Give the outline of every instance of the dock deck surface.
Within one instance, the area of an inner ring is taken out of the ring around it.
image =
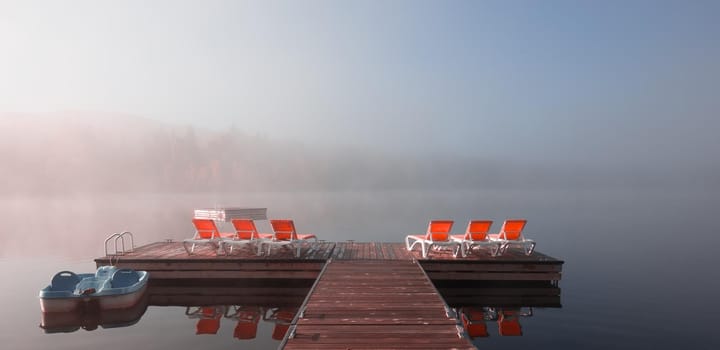
[[[433,251],[427,258],[422,258],[418,250],[408,252],[403,243],[354,242],[320,242],[302,249],[300,256],[296,258],[294,249],[275,248],[270,255],[256,255],[255,250],[248,247],[236,249],[229,255],[220,255],[208,245],[198,247],[193,255],[188,255],[180,242],[158,242],[139,247],[123,256],[103,257],[95,259],[98,266],[112,264],[122,267],[150,271],[153,279],[236,278],[260,278],[315,279],[328,259],[360,261],[364,260],[387,261],[418,261],[432,281],[449,280],[557,281],[561,279],[562,261],[536,251],[531,256],[526,256],[519,250],[510,249],[502,256],[492,257],[485,252],[476,252],[464,258],[454,258],[448,250]]]

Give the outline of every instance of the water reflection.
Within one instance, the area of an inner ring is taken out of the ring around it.
[[[560,289],[554,283],[543,281],[511,282],[493,281],[435,281],[436,287],[448,304],[454,311],[467,336],[478,346],[482,343],[482,338],[487,338],[494,334],[503,337],[523,336],[523,319],[537,316],[536,310],[547,308],[561,308]]]
[[[239,341],[279,341],[284,338],[305,296],[309,291],[309,280],[283,281],[234,280],[230,281],[205,281],[201,284],[188,285],[187,281],[177,282],[151,283],[141,303],[129,309],[102,312],[86,309],[71,313],[42,314],[41,327],[45,333],[75,332],[80,329],[90,330],[134,326],[143,316],[148,306],[184,307],[178,316],[193,321],[194,325],[185,331],[187,335]],[[435,281],[436,287],[450,308],[454,310],[458,321],[467,335],[477,347],[491,337],[516,337],[524,334],[527,319],[541,316],[544,308],[560,308],[560,288],[548,282]],[[259,337],[258,327],[264,324],[273,330]]]
[[[47,333],[67,333],[74,332],[80,329],[91,331],[101,327],[105,329],[130,326],[136,324],[146,312],[148,305],[147,293],[139,303],[130,308],[109,310],[101,310],[98,308],[79,308],[70,312],[41,313],[41,322],[40,327]]]
[[[233,332],[233,337],[241,340],[244,339],[254,339],[257,335],[258,324],[264,313],[262,308],[258,306],[234,306],[227,306],[224,316],[229,319],[238,321]]]
[[[297,307],[283,307],[279,308],[276,308],[265,310],[268,311],[263,318],[266,321],[271,322],[275,324],[274,329],[272,334],[272,338],[276,340],[282,340],[287,332],[293,319],[299,308]]]
[[[198,319],[196,326],[196,334],[200,335],[205,334],[216,334],[220,328],[220,321],[224,313],[225,306],[207,306],[205,307],[194,307],[196,308],[187,307],[185,314],[192,319],[197,318]]]
[[[133,326],[138,323],[150,305],[173,308],[183,307],[182,317],[194,321],[194,328],[190,334],[201,336],[213,335],[218,338],[224,337],[241,341],[250,341],[258,338],[258,328],[262,323],[272,328],[272,332],[264,341],[278,341],[284,338],[305,296],[309,291],[312,280],[267,280],[206,280],[201,283],[197,281],[151,281],[144,296],[136,306],[128,309],[107,311],[85,308],[73,312],[57,313],[42,313],[40,326],[45,333],[63,333],[74,332],[80,329],[92,331],[102,327],[102,329]],[[232,323],[232,338],[225,334],[226,330],[221,332],[223,323]]]
[[[217,305],[213,306],[188,306],[184,314],[191,319],[198,319],[196,325],[196,335],[213,335],[217,334],[220,327],[221,320],[225,319],[236,323],[233,332],[233,337],[239,340],[246,340],[255,339],[257,336],[258,325],[261,320],[273,324],[272,339],[277,340],[282,340],[287,332],[295,315],[299,309],[299,305],[278,307],[251,305]]]
[[[489,336],[487,321],[495,321],[497,324],[498,334],[501,336],[522,336],[522,327],[520,321],[520,317],[529,317],[533,315],[533,307],[521,308],[472,307],[463,307],[456,309],[457,314],[462,322],[466,335],[472,339]]]

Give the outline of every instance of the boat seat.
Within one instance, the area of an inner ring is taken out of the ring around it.
[[[139,274],[136,271],[128,269],[118,269],[112,276],[110,282],[112,288],[119,288],[128,287],[133,285],[139,282],[140,278]]]
[[[75,287],[80,281],[80,277],[76,274],[70,271],[63,271],[56,274],[53,278],[51,282],[50,290],[55,291],[74,291]]]

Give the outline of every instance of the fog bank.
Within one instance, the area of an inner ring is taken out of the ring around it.
[[[715,187],[720,183],[720,172],[717,162],[676,159],[672,162],[661,162],[639,159],[635,162],[613,162],[608,160],[562,161],[555,157],[542,158],[489,156],[503,154],[502,146],[481,156],[441,154],[430,148],[411,153],[395,151],[390,145],[386,150],[374,151],[348,146],[325,147],[252,134],[239,127],[216,131],[194,126],[158,122],[138,117],[97,113],[66,112],[62,117],[24,114],[3,114],[0,118],[0,161],[4,165],[0,170],[0,194],[41,194],[157,192],[316,191],[420,189],[547,188],[574,188]]]

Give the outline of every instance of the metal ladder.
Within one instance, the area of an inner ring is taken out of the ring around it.
[[[132,251],[135,249],[134,240],[132,233],[128,231],[124,231],[120,233],[114,233],[107,238],[104,243],[106,256],[119,256]],[[114,239],[114,252],[111,253],[109,250],[108,243]],[[130,249],[126,249],[125,241],[127,236],[129,237],[130,243]],[[121,244],[118,250],[118,240]]]

